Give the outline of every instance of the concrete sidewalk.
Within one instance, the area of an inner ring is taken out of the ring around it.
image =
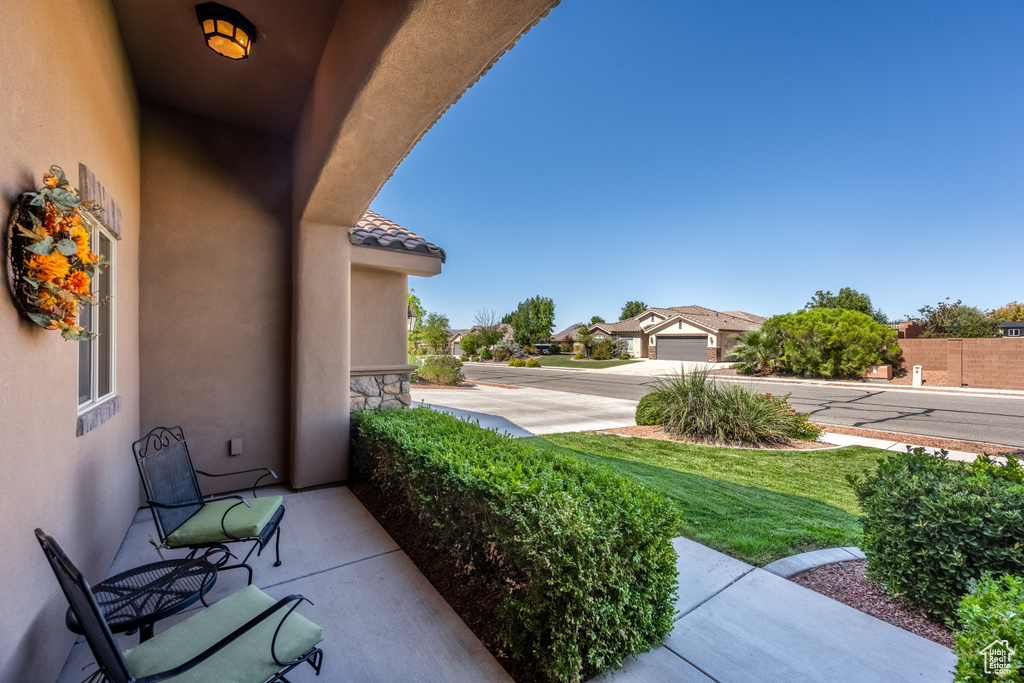
[[[810,681],[834,683],[938,683],[952,680],[956,657],[949,649],[862,613],[766,571],[758,569],[684,538],[672,540],[677,553],[678,597],[674,628],[658,647],[636,658],[627,660],[623,669],[594,680],[617,683],[727,683],[752,683]]]

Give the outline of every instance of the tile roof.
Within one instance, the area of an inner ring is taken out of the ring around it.
[[[639,320],[647,313],[652,311],[668,320],[677,316],[712,330],[718,330],[741,331],[759,327],[765,318],[740,311],[728,311],[722,312],[700,306],[693,305],[662,308],[651,308],[639,315],[629,319],[613,323],[599,324],[591,327],[600,327],[611,333],[621,333],[642,332],[646,330],[639,325]],[[648,325],[646,329],[652,329],[663,323],[657,323],[653,325]]]
[[[383,248],[407,252],[422,253],[427,255],[439,257],[443,264],[446,260],[446,255],[443,249],[406,229],[372,211],[367,210],[362,217],[350,231],[350,242],[355,245]]]
[[[552,340],[559,340],[563,339],[575,341],[575,331],[581,326],[574,324],[551,336]]]

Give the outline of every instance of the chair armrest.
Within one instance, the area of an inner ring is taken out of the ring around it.
[[[230,634],[188,661],[171,669],[144,677],[135,679],[135,683],[156,683],[179,675],[195,667],[241,637],[291,602],[296,602],[282,618],[278,626],[271,644],[271,655],[276,663],[283,667],[299,662],[302,658],[285,662],[279,660],[274,651],[277,635],[284,622],[302,601],[311,602],[300,594],[292,594],[282,599],[250,620]]]
[[[267,476],[271,476],[275,479],[278,478],[275,472],[268,468],[263,467],[219,474],[214,474],[199,470],[195,470],[196,473],[209,477],[223,477],[255,472],[264,472],[255,482],[252,487],[253,498],[257,498],[256,489],[260,481]]]

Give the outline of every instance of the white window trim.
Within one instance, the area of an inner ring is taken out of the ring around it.
[[[1015,337],[1022,336],[1021,328],[1007,328],[1007,336],[1013,336]]]
[[[81,415],[116,397],[117,393],[117,321],[116,308],[117,286],[117,240],[112,233],[85,211],[81,211],[81,215],[90,232],[90,247],[95,251],[96,243],[95,238],[96,232],[102,232],[109,241],[110,247],[110,253],[108,269],[110,276],[110,300],[105,304],[111,307],[110,346],[111,360],[110,358],[111,391],[101,396],[96,395],[99,385],[99,345],[94,344],[92,348],[91,376],[90,383],[92,394],[91,398],[78,406],[77,415]],[[94,322],[97,316],[93,316]]]

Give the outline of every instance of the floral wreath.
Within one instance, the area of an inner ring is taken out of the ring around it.
[[[12,211],[9,239],[11,270],[9,283],[18,309],[26,317],[46,329],[59,330],[65,340],[75,341],[93,338],[97,335],[76,323],[80,305],[95,305],[99,303],[95,294],[90,291],[91,280],[107,263],[90,248],[89,232],[83,225],[82,208],[88,209],[91,202],[83,203],[77,190],[69,184],[63,170],[56,165],[43,175],[44,186],[37,192],[24,193]]]

